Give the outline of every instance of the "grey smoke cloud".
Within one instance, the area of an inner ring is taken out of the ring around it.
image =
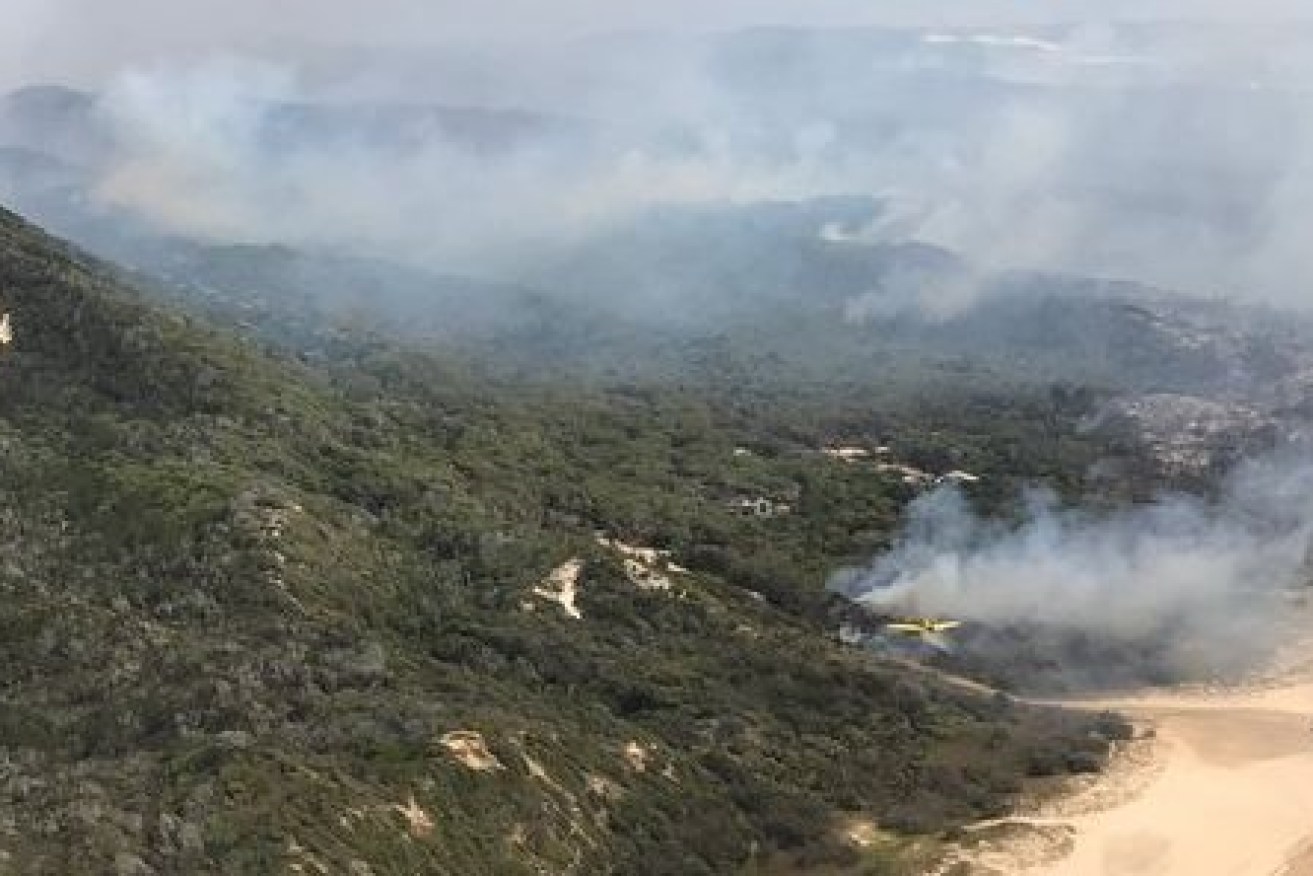
[[[1105,513],[1060,508],[1052,496],[1042,492],[1030,495],[1022,522],[1015,525],[977,517],[956,488],[941,488],[910,506],[905,528],[896,546],[866,569],[844,571],[831,586],[879,612],[896,615],[919,614],[957,618],[991,625],[1036,624],[1073,631],[1105,641],[1136,643],[1166,637],[1173,669],[1186,675],[1237,667],[1226,664],[1266,654],[1281,643],[1279,619],[1287,609],[1282,591],[1303,583],[1305,554],[1313,526],[1313,467],[1306,462],[1264,460],[1247,464],[1234,474],[1216,501],[1168,495],[1149,505]]]
[[[770,25],[817,26],[893,25],[904,26],[986,25],[1082,20],[1130,20],[1156,18],[1216,18],[1271,21],[1308,16],[1297,0],[1240,3],[1233,0],[1155,0],[1151,2],[1076,0],[809,0],[722,0],[713,4],[684,0],[619,4],[608,0],[496,0],[475,4],[453,0],[195,0],[180,4],[166,0],[4,0],[0,47],[6,60],[0,68],[0,86],[13,87],[37,79],[94,82],[122,67],[214,52],[230,52],[281,41],[299,44],[380,44],[435,45],[452,42],[533,41],[620,30],[645,28],[691,32]]]
[[[479,274],[602,232],[654,204],[730,202],[857,194],[881,198],[891,206],[877,226],[851,240],[922,239],[961,252],[982,269],[1034,268],[1136,278],[1172,287],[1303,305],[1308,215],[1313,215],[1312,137],[1313,31],[1263,26],[1301,13],[1295,3],[886,2],[614,4],[591,0],[493,2],[283,2],[5,0],[9,26],[0,40],[13,81],[61,78],[96,82],[105,94],[100,109],[120,148],[96,173],[95,201],[139,214],[160,230],[210,238],[343,246]],[[582,123],[582,138],[533,141],[496,154],[456,146],[440,137],[398,148],[328,137],[274,149],[267,140],[271,102],[335,100],[378,94],[405,101],[538,109]],[[791,41],[616,37],[570,42],[580,35],[635,27],[697,32],[773,23],[800,25],[923,24],[927,30],[892,49],[878,38],[828,31],[794,34]],[[942,315],[970,304],[973,288],[900,288],[899,299]],[[1113,21],[1183,16],[1238,18],[1237,27],[1122,30]],[[1029,31],[1014,22],[1060,21],[1083,24]],[[876,289],[862,310],[882,311]]]
[[[305,97],[290,67],[227,57],[192,66],[134,70],[115,77],[98,104],[117,146],[100,173],[93,196],[100,202],[146,217],[160,230],[216,240],[278,241],[347,247],[439,266],[473,268],[543,245],[558,246],[604,230],[647,204],[803,198],[823,188],[844,188],[846,181],[803,155],[787,164],[749,159],[731,143],[733,121],[697,134],[705,139],[688,153],[665,152],[639,140],[609,143],[609,136],[628,137],[625,126],[649,124],[644,117],[628,117],[582,141],[572,135],[533,137],[490,155],[453,137],[436,135],[412,141],[386,130],[344,135],[290,134],[286,143],[274,142],[269,131],[287,123],[279,114]],[[686,91],[680,112],[709,97],[707,90],[700,97]]]

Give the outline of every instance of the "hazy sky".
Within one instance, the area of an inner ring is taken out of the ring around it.
[[[372,0],[11,0],[0,0],[0,87],[40,80],[89,81],[125,65],[285,40],[307,43],[414,43],[541,39],[628,28],[708,30],[763,24],[991,24],[1022,20],[1212,16],[1287,16],[1308,14],[1301,0],[1134,0],[762,0]]]

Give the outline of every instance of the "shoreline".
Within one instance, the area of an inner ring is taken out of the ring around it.
[[[970,873],[979,876],[1306,876],[1313,876],[1313,677],[1302,671],[1297,678],[1271,679],[1244,688],[1153,690],[1121,696],[1055,703],[1069,708],[1118,711],[1130,718],[1141,732],[1114,756],[1108,771],[1013,816],[974,827],[972,843],[960,846],[952,860],[932,873]]]

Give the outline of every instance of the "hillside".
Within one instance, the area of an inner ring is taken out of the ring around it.
[[[24,873],[720,873],[799,856],[851,866],[891,866],[913,837],[1004,810],[1024,775],[1092,767],[1105,747],[1082,720],[978,696],[840,647],[821,626],[821,581],[834,556],[869,550],[872,524],[889,526],[906,490],[893,477],[854,473],[818,456],[732,460],[745,426],[710,402],[670,396],[489,383],[451,363],[364,343],[335,367],[313,371],[147,302],[115,272],[7,214],[0,216],[0,296],[16,333],[0,364],[4,478],[2,604],[6,673],[0,698],[0,739],[5,747],[0,844],[7,866]],[[801,481],[804,513],[776,524],[733,514],[715,493]],[[856,817],[880,823],[890,842],[862,852],[841,838],[840,826]],[[860,489],[851,477],[866,478],[869,508],[847,520],[816,511]],[[675,552],[646,569],[595,533]]]

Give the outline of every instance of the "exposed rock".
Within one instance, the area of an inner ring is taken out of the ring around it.
[[[1170,475],[1202,474],[1238,457],[1246,451],[1271,441],[1277,425],[1274,419],[1248,404],[1175,394],[1154,394],[1117,399],[1110,402],[1093,422],[1092,426],[1136,443],[1144,449],[1163,473]]]

